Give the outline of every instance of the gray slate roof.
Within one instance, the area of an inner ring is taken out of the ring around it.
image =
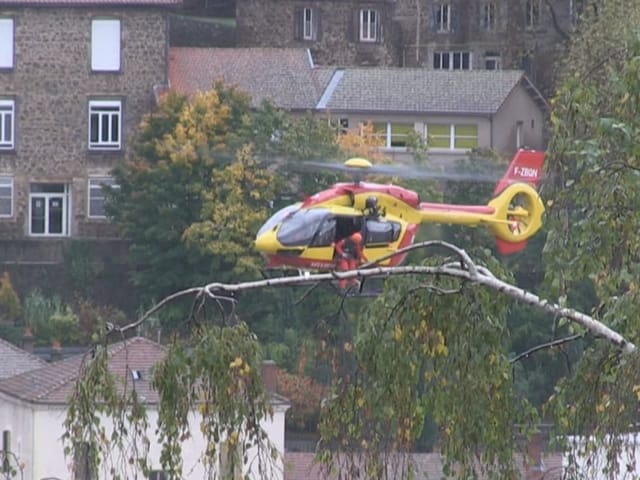
[[[398,112],[407,113],[460,113],[491,114],[496,113],[507,97],[521,81],[525,81],[523,71],[438,71],[414,68],[346,68],[340,81],[326,104],[326,109],[334,111]]]
[[[211,89],[214,81],[222,79],[226,84],[236,85],[242,90],[251,95],[253,106],[258,106],[266,99],[270,99],[277,107],[293,110],[313,109],[321,92],[313,73],[310,54],[307,49],[255,48],[202,48],[174,47],[169,50],[169,85],[171,89],[184,94],[190,94]]]
[[[0,379],[6,378],[43,367],[47,364],[38,357],[27,352],[19,348],[6,340],[0,339]]]
[[[471,114],[488,115],[496,113],[512,91],[521,84],[543,109],[548,107],[545,100],[522,72],[513,70],[487,71],[436,71],[423,68],[383,67],[352,67],[314,66],[308,50],[296,48],[171,48],[169,54],[169,85],[172,90],[185,94],[208,90],[216,79],[223,79],[225,83],[236,85],[251,96],[253,105],[257,106],[266,98],[270,98],[277,107],[292,110],[308,110],[342,112],[396,113],[403,114],[422,113]]]

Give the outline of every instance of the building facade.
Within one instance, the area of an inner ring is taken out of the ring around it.
[[[168,12],[180,4],[180,0],[123,1],[79,0],[63,3],[32,0],[17,2],[0,0],[0,102],[0,240],[16,259],[30,246],[46,256],[58,240],[74,237],[106,240],[117,236],[117,232],[105,217],[102,185],[112,183],[109,172],[128,152],[133,132],[144,114],[150,112],[155,106],[154,88],[167,82]],[[21,240],[19,246],[12,244],[11,240]]]
[[[523,69],[536,86],[546,93],[552,88],[554,63],[561,57],[570,34],[586,4],[583,0],[325,0],[237,0],[238,46],[308,47],[319,65],[364,65],[421,67],[438,70],[509,69]]]

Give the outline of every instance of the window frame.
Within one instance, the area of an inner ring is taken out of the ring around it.
[[[378,10],[367,8],[359,10],[359,41],[365,43],[375,43],[379,41],[378,36],[379,23],[380,21]]]
[[[530,29],[535,29],[539,27],[541,23],[541,0],[526,0],[525,7],[525,28]]]
[[[91,66],[91,71],[96,73],[107,72],[120,72],[122,59],[122,23],[120,19],[102,17],[91,19],[91,56],[90,60]],[[117,32],[112,32],[107,30],[117,24]],[[111,58],[104,55],[105,51],[109,51]]]
[[[13,218],[14,189],[14,177],[6,175],[0,175],[0,204],[8,199],[9,203],[9,214],[3,214],[0,207],[0,218]],[[2,189],[8,187],[10,192],[8,197],[2,194]]]
[[[496,3],[492,2],[487,2],[481,5],[481,24],[482,28],[486,31],[495,31],[497,23],[497,8]]]
[[[304,7],[302,10],[302,40],[314,40],[314,19],[315,13],[313,8],[309,7]]]
[[[36,237],[51,237],[55,238],[66,237],[70,235],[70,223],[71,201],[70,188],[69,184],[65,183],[60,184],[56,183],[36,183],[30,183],[29,190],[29,236]],[[50,233],[50,224],[49,199],[58,198],[62,200],[62,223],[61,227],[62,232],[58,233]],[[44,232],[40,233],[34,233],[33,228],[33,199],[37,197],[41,198],[45,201],[44,214]],[[63,186],[63,192],[33,192],[32,190],[35,185],[45,185],[50,186],[59,185]]]
[[[98,175],[94,176],[89,176],[87,183],[87,218],[92,219],[108,219],[105,210],[105,199],[103,186],[107,185],[115,189],[119,188],[119,186],[115,181],[114,177],[106,175]],[[101,207],[103,213],[101,214],[92,213],[92,202],[98,201],[102,200]],[[96,192],[98,196],[96,198],[92,195]]]
[[[452,31],[452,8],[450,3],[440,3],[435,6],[436,9],[434,22],[435,21],[436,32],[441,33],[447,33]]]
[[[433,52],[433,70],[458,71],[469,71],[473,70],[473,53],[470,51],[444,51],[438,50]],[[456,58],[460,66],[459,68],[455,68]],[[469,67],[467,68],[463,68],[465,64]],[[447,64],[446,69],[444,66],[445,62]],[[439,57],[439,61],[435,60]],[[443,60],[446,58],[446,62]]]
[[[425,123],[425,137],[427,144],[427,148],[430,150],[437,151],[466,152],[478,147],[479,134],[478,133],[478,125],[474,123],[441,123],[432,122],[428,123]],[[456,132],[457,128],[461,128],[464,127],[475,127],[475,135],[457,135]],[[456,146],[458,140],[475,139],[475,145],[470,147],[458,148]],[[447,140],[448,146],[430,146],[430,136],[439,140]],[[439,133],[434,135],[429,132],[430,128],[434,128],[437,127],[447,127],[447,134]]]
[[[374,122],[374,135],[383,140],[384,144],[382,148],[390,150],[405,151],[408,147],[408,139],[410,131],[415,131],[415,123],[411,122],[393,122],[389,121],[385,122]],[[399,127],[408,127],[407,133],[395,132],[394,134],[394,126]],[[402,145],[398,145],[398,140],[403,138],[405,139]]]
[[[15,149],[15,121],[16,117],[15,112],[16,111],[14,99],[0,99],[0,150],[11,150]],[[5,138],[7,132],[6,123],[6,118],[10,118],[9,139]]]
[[[104,100],[94,99],[88,101],[88,148],[92,151],[118,151],[122,149],[123,117],[123,104],[122,100]],[[109,119],[107,125],[109,139],[105,141],[101,139],[102,135],[103,123],[105,114]],[[92,141],[93,114],[98,115],[97,126],[97,140]],[[113,141],[113,126],[112,122],[114,117],[118,118],[117,133],[117,140]]]
[[[0,70],[11,70],[15,68],[15,21],[13,17],[7,16],[0,16],[0,44],[5,45],[9,45],[9,48],[3,52],[0,52]]]
[[[496,70],[494,71],[502,70],[502,59],[500,54],[492,52],[487,52],[484,57],[485,65],[485,70]],[[493,62],[494,68],[489,68],[488,66],[490,62]]]

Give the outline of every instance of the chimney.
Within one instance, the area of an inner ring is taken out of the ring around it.
[[[21,341],[22,349],[29,353],[33,354],[34,350],[34,337],[31,329],[27,327],[24,331]]]
[[[58,340],[54,340],[52,343],[50,357],[50,362],[53,362],[61,360],[63,356],[62,354],[62,350],[60,342]]]
[[[275,393],[277,389],[277,367],[274,361],[270,360],[265,360],[262,364],[262,372],[263,382],[264,386],[267,391]]]

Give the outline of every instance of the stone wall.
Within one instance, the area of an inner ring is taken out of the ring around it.
[[[22,238],[28,233],[29,188],[31,183],[63,183],[70,185],[70,230],[72,236],[100,237],[115,236],[116,232],[102,221],[87,219],[87,188],[89,175],[106,175],[116,163],[124,159],[134,132],[143,114],[151,111],[155,104],[153,86],[166,83],[166,51],[168,44],[168,12],[155,8],[24,8],[0,9],[0,14],[13,17],[15,28],[15,65],[11,71],[0,71],[0,95],[16,99],[15,151],[0,153],[0,174],[14,176],[14,218],[0,220],[0,238]],[[88,100],[95,99],[123,99],[123,149],[116,152],[98,153],[88,151]],[[97,73],[91,71],[91,20],[95,17],[121,19],[121,72]]]
[[[453,28],[448,32],[437,32],[434,23],[435,8],[441,0],[396,0],[391,2],[358,0],[237,0],[236,15],[238,27],[237,38],[238,46],[309,47],[316,63],[338,65],[389,65],[433,67],[433,51],[438,50],[464,50],[472,53],[474,69],[484,69],[486,56],[496,53],[500,55],[503,69],[526,69],[530,77],[543,92],[550,93],[552,88],[555,62],[562,58],[568,33],[572,30],[571,0],[557,0],[541,1],[540,22],[538,27],[530,29],[525,26],[525,0],[493,0],[497,10],[495,28],[487,31],[482,25],[483,7],[486,2],[477,0],[448,0],[454,13]],[[381,8],[384,24],[384,45],[356,44],[350,36],[349,18],[356,8]],[[320,13],[320,35],[317,40],[304,42],[294,39],[294,10],[303,7],[317,8]]]
[[[330,0],[301,1],[291,0],[239,0],[237,4],[236,16],[237,24],[237,43],[239,47],[305,47],[310,49],[315,63],[319,65],[372,65],[387,66],[398,65],[399,59],[396,49],[397,35],[392,18],[394,5],[388,0],[377,0],[365,2]],[[378,43],[363,43],[356,40],[358,33],[354,27],[354,17],[360,8],[372,8],[380,13],[382,24],[382,41]],[[307,6],[315,9],[319,14],[318,35],[315,41],[307,41],[296,39],[295,30],[295,10]]]

